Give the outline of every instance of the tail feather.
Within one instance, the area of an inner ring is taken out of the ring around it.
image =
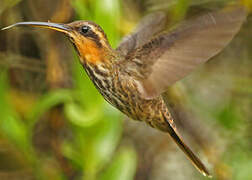
[[[199,172],[205,176],[212,177],[205,166],[204,165],[201,161],[192,151],[182,140],[176,132],[176,131],[171,125],[167,119],[166,121],[169,126],[169,133],[172,138],[180,148],[186,155],[187,157]]]

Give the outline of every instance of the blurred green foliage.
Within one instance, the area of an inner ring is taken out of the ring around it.
[[[0,13],[0,15],[6,10],[9,8],[10,8],[14,6],[22,0],[1,0]]]

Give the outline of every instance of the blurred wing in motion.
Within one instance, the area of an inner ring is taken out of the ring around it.
[[[159,33],[164,30],[166,23],[166,14],[163,12],[154,12],[144,17],[133,32],[133,33],[123,38],[123,39],[120,43],[117,48],[117,51],[121,53],[119,54],[125,55],[146,43],[156,34]]]
[[[170,32],[164,32],[153,38],[143,45],[138,47],[131,52],[129,50],[128,59],[121,62],[121,66],[125,72],[134,77],[142,96],[147,99],[151,99],[161,94],[171,85],[184,77],[195,69],[200,64],[205,62],[218,53],[228,44],[239,30],[246,17],[246,11],[241,7],[235,8],[231,8],[206,14],[195,19],[190,20],[183,23]],[[138,33],[136,35],[137,38]]]

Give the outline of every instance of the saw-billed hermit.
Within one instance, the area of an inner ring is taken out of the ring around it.
[[[166,17],[165,13],[159,12],[153,13],[145,17],[139,24],[133,33],[124,38],[116,49],[112,49],[104,32],[100,26],[90,21],[78,21],[67,24],[61,24],[46,22],[23,22],[17,23],[3,29],[3,30],[11,28],[15,26],[30,26],[46,28],[61,32],[68,37],[78,53],[80,62],[97,89],[101,94],[105,100],[132,119],[145,122],[152,127],[168,133],[186,155],[192,163],[203,175],[210,176],[208,171],[200,160],[182,140],[177,131],[172,117],[162,97],[167,88],[194,70],[200,64],[205,62],[218,53],[228,44],[239,30],[246,17],[245,9],[236,7],[214,12],[208,13],[199,17],[188,20],[178,25],[170,31],[167,31],[165,21]]]

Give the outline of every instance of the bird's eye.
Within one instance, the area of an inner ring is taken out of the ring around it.
[[[90,27],[88,26],[82,26],[81,28],[81,32],[84,34],[88,33],[90,29]]]

